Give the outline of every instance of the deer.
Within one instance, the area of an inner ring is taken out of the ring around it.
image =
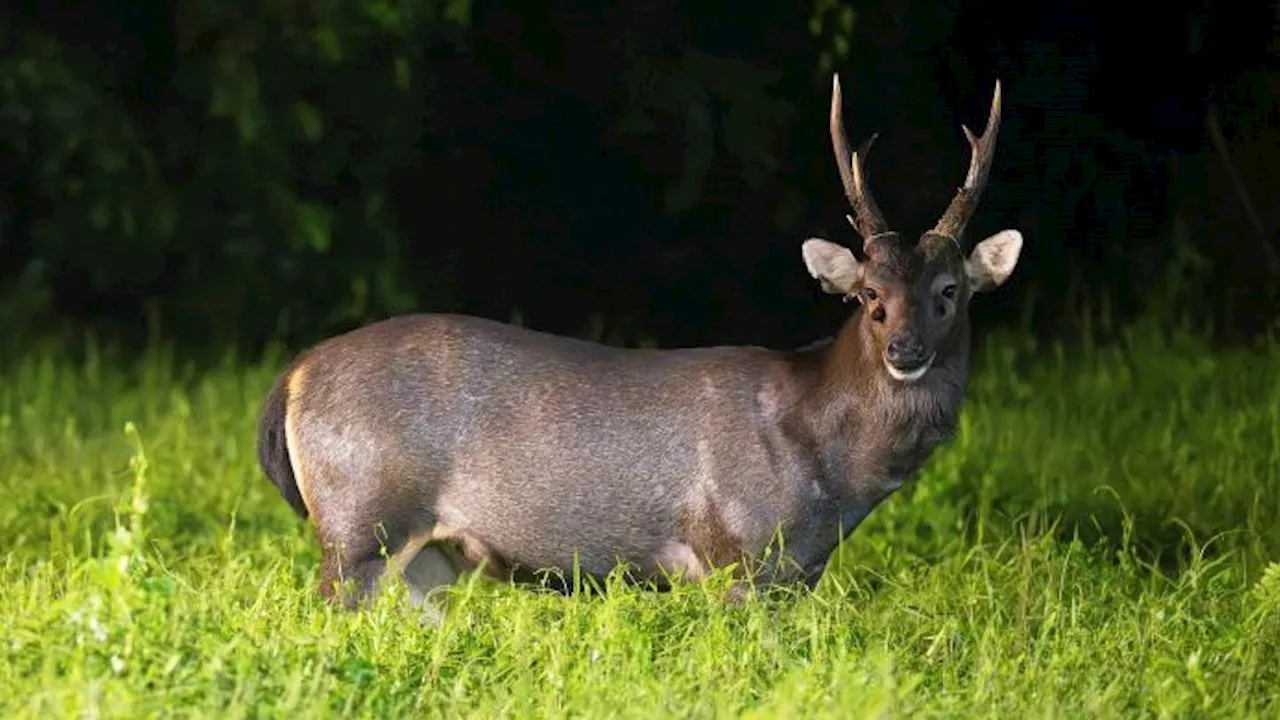
[[[731,601],[764,587],[815,587],[835,549],[879,504],[900,488],[956,430],[967,386],[971,333],[968,305],[973,297],[1004,285],[1021,255],[1022,234],[1010,228],[983,239],[966,256],[963,237],[988,181],[1002,113],[999,80],[982,136],[961,125],[971,152],[967,177],[936,224],[913,243],[888,227],[869,188],[866,160],[876,133],[852,151],[845,133],[839,75],[832,80],[830,135],[841,182],[853,212],[845,217],[862,240],[861,254],[817,236],[801,243],[801,260],[820,290],[850,303],[850,311],[834,336],[788,350],[748,346],[630,348],[557,335],[481,317],[443,312],[393,316],[318,342],[300,353],[274,378],[258,420],[258,459],[263,471],[302,520],[311,519],[321,551],[319,594],[349,610],[364,607],[391,578],[404,578],[412,604],[431,609],[434,596],[471,571],[512,583],[566,589],[569,577],[602,579],[625,567],[627,580],[657,590],[702,581],[724,568],[733,580]]]

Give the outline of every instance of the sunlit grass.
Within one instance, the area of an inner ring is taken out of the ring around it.
[[[1274,716],[1280,681],[1280,346],[1211,352],[1193,338],[1147,330],[1114,347],[1074,353],[1011,336],[995,339],[980,356],[960,436],[851,537],[817,591],[727,607],[701,585],[654,595],[618,587],[603,597],[542,595],[481,581],[460,586],[443,627],[423,627],[391,601],[361,615],[335,611],[315,596],[318,554],[310,535],[255,467],[254,421],[277,361],[192,371],[158,353],[132,364],[35,350],[0,376],[0,624],[0,717],[140,716],[365,717],[716,716],[845,717],[869,715],[1098,716]]]

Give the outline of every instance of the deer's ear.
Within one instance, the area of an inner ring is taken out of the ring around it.
[[[972,292],[985,292],[995,289],[1004,283],[1014,270],[1020,255],[1023,239],[1019,230],[1007,229],[989,237],[978,244],[965,262],[966,272]]]
[[[850,295],[862,284],[863,269],[850,250],[840,245],[818,238],[811,238],[802,244],[802,255],[809,274],[819,281],[823,290],[830,294]]]

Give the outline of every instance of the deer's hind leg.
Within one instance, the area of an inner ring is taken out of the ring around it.
[[[362,536],[356,543],[350,536],[344,544],[325,543],[321,568],[320,592],[326,599],[352,610],[368,605],[377,593],[386,591],[386,585],[399,577],[406,583],[410,605],[424,613],[429,620],[438,621],[443,604],[437,597],[441,590],[455,582],[464,567],[448,552],[449,548],[431,542],[430,531],[403,538],[403,534],[391,542],[369,541]]]
[[[321,596],[350,610],[356,610],[370,600],[377,588],[379,580],[386,574],[387,562],[377,542],[362,542],[355,544],[348,542],[329,542],[323,543],[320,579],[318,589]]]

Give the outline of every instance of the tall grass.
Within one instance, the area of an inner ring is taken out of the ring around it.
[[[676,717],[1047,716],[1276,716],[1280,684],[1280,344],[1212,352],[1193,336],[1138,326],[1113,344],[1070,351],[1012,334],[988,341],[978,359],[960,434],[904,490],[877,510],[843,547],[817,590],[724,607],[710,588],[689,585],[660,596],[615,586],[606,596],[547,596],[473,578],[457,587],[451,612],[438,629],[421,625],[390,598],[364,614],[335,611],[315,595],[318,556],[308,527],[298,521],[255,466],[254,416],[279,361],[235,362],[198,372],[157,351],[133,364],[106,358],[91,344],[77,357],[35,349],[0,375],[0,714],[4,717],[457,717]]]

